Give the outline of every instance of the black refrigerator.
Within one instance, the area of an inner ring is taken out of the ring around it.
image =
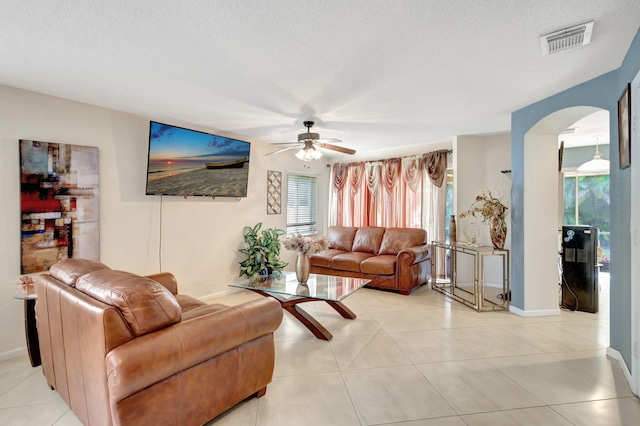
[[[568,309],[594,313],[598,313],[599,301],[599,266],[597,262],[598,228],[590,226],[562,226],[562,298],[561,307]]]

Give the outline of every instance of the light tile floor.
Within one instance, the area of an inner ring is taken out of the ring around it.
[[[301,306],[317,318],[335,337],[329,342],[318,340],[298,322],[287,314],[276,334],[276,361],[274,378],[263,398],[246,400],[207,424],[217,426],[350,425],[460,426],[465,425],[640,425],[640,400],[632,394],[617,363],[607,358],[604,352],[609,343],[607,275],[603,274],[599,314],[562,311],[559,317],[524,318],[505,312],[477,313],[423,286],[408,296],[363,288],[344,301],[359,317],[353,321],[344,319],[323,302],[305,304]],[[39,368],[31,368],[25,356],[0,363],[0,425],[79,425],[78,421],[55,392],[48,389]],[[220,302],[232,305],[260,296],[244,291],[221,298]]]

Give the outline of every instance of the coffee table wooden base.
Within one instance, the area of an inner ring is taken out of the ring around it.
[[[294,296],[286,298],[279,294],[266,292],[261,290],[251,290],[266,297],[271,297],[279,301],[283,309],[292,314],[297,319],[319,339],[326,340],[331,340],[333,336],[327,329],[308,313],[297,305],[305,302],[316,302],[320,299]],[[340,302],[324,300],[326,303],[339,313],[343,317],[347,319],[355,319],[356,315],[348,308]]]

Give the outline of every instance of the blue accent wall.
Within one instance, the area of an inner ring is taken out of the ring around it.
[[[524,250],[524,169],[525,165],[524,150],[524,135],[538,122],[554,112],[573,107],[586,106],[598,107],[609,111],[610,123],[610,144],[611,170],[610,175],[611,213],[611,240],[610,329],[610,346],[621,353],[627,366],[631,369],[632,346],[631,326],[632,322],[631,309],[631,261],[630,256],[631,240],[628,226],[630,222],[631,176],[630,168],[619,170],[619,157],[618,142],[617,102],[624,89],[640,70],[640,29],[634,39],[620,68],[528,106],[512,113],[512,200],[511,225],[512,271],[511,275],[512,295],[512,303],[516,308],[524,309],[524,261],[526,254]]]
[[[593,146],[586,146],[571,148],[565,148],[564,150],[562,166],[564,168],[576,168],[588,161],[593,160],[595,152],[595,145]],[[599,145],[598,149],[603,160],[610,160],[610,154],[609,156],[610,147],[608,143],[604,145]],[[615,167],[618,163],[616,157],[616,162],[611,165]]]

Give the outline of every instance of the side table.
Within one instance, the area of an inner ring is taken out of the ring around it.
[[[432,241],[432,276],[431,281],[433,289],[445,295],[478,311],[508,310],[510,303],[509,266],[509,251],[504,249],[497,249],[490,246],[478,245],[460,242],[452,244],[438,241]],[[447,252],[449,253],[450,261],[446,271],[442,270]]]
[[[32,367],[36,367],[41,365],[41,359],[38,334],[36,324],[35,306],[37,299],[37,295],[34,293],[16,295],[14,299],[23,300],[24,306],[25,335],[26,335],[27,350]]]

